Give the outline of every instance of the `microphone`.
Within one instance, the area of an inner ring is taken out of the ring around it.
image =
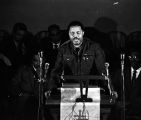
[[[39,51],[41,52],[38,52],[39,57],[42,58],[43,56],[43,51]]]
[[[43,51],[42,51],[38,52],[38,54],[40,63],[40,67],[42,67],[43,59]]]
[[[125,55],[123,52],[121,55],[121,68],[123,72],[124,67],[124,63]]]
[[[45,63],[45,67],[44,70],[45,68],[44,76],[45,80],[47,78],[47,74],[49,67],[49,63]]]
[[[105,64],[106,70],[106,74],[108,75],[106,75],[108,82],[108,87],[110,94],[111,96],[112,94],[113,88],[112,87],[109,75],[109,70],[108,66],[109,68],[109,63],[107,61]],[[111,101],[111,100],[110,99],[110,101]]]
[[[108,77],[109,75],[109,71],[108,66],[109,68],[109,63],[107,61],[105,64],[107,75]]]
[[[123,52],[120,56],[122,61],[123,60],[125,59],[125,54]]]
[[[49,67],[49,63],[45,63],[45,69],[46,71]]]
[[[40,67],[39,76],[39,80],[37,81],[41,82],[42,81],[43,73],[43,68],[42,70],[43,62],[43,51],[39,51],[38,54]]]

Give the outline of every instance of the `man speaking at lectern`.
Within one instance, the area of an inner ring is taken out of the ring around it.
[[[96,43],[87,38],[84,37],[84,27],[82,23],[78,21],[72,21],[68,26],[68,28],[69,40],[64,43],[60,48],[58,54],[55,66],[51,73],[51,76],[50,83],[49,87],[54,87],[59,84],[60,84],[60,77],[62,74],[63,72],[63,75],[72,75],[77,76],[77,75],[81,76],[90,75],[97,75],[101,76],[102,74],[106,74],[105,63],[105,56],[104,52],[98,43]],[[77,81],[71,79],[69,80],[64,81],[68,83],[73,83]],[[89,84],[86,82],[84,82],[84,84]]]

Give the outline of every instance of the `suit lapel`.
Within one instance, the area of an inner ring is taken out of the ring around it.
[[[140,72],[136,80],[135,84],[137,84],[141,83],[141,72]]]

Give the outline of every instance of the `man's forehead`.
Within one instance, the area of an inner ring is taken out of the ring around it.
[[[16,32],[16,34],[23,35],[25,35],[26,31],[22,30],[20,30]]]
[[[135,56],[140,56],[140,53],[136,51],[134,51],[130,53],[132,54],[130,55]]]
[[[82,31],[81,26],[71,26],[70,29],[70,31]]]

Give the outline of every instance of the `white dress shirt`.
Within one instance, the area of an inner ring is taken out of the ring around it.
[[[138,77],[141,70],[141,67],[137,69],[136,72],[136,79]],[[131,78],[132,80],[134,70],[132,66],[131,69]]]

